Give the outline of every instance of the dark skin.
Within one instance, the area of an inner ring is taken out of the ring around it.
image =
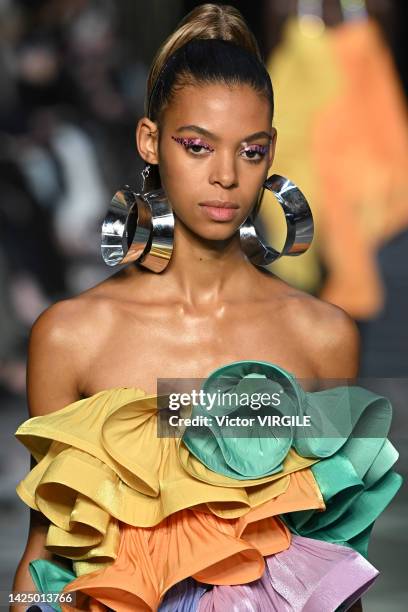
[[[277,132],[271,128],[270,106],[266,98],[246,85],[213,84],[187,87],[178,91],[162,114],[159,125],[144,117],[138,122],[136,138],[139,153],[146,162],[159,165],[162,182],[175,212],[174,252],[166,270],[160,275],[132,265],[78,296],[55,304],[41,315],[33,327],[30,338],[28,362],[28,398],[31,417],[47,414],[79,399],[113,387],[140,387],[149,394],[155,394],[157,378],[176,377],[204,378],[213,370],[235,360],[262,360],[278,364],[299,378],[320,379],[323,387],[331,379],[355,378],[358,369],[359,341],[355,323],[345,312],[291,287],[271,273],[254,267],[245,257],[240,247],[238,227],[251,211],[273,160]],[[44,547],[46,526],[38,513],[34,513],[27,546],[16,575],[15,590],[34,590],[26,566],[31,559],[53,557]],[[238,204],[237,213],[231,221],[214,221],[206,216],[199,203],[217,199]],[[200,138],[204,145],[188,149],[171,137]],[[268,149],[263,157],[254,152],[254,144]]]

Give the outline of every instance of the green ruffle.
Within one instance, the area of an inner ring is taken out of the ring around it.
[[[326,504],[326,511],[319,513],[312,511],[293,512],[282,517],[291,531],[300,535],[333,543],[349,545],[363,555],[367,557],[370,532],[376,519],[381,514],[400,488],[403,478],[391,470],[398,457],[398,453],[389,441],[385,439],[379,446],[376,440],[362,438],[351,440],[335,455],[312,466],[311,468]],[[358,456],[353,447],[353,453],[347,454],[349,442],[351,447],[359,445]],[[368,469],[362,474],[368,458],[372,461]],[[357,460],[360,455],[361,461]]]
[[[217,394],[220,399],[209,411],[207,405],[193,406],[192,417],[203,415],[212,416],[213,424],[209,427],[185,429],[183,440],[190,452],[214,472],[242,480],[263,477],[281,470],[283,461],[292,446],[299,455],[321,459],[311,467],[326,504],[325,512],[308,511],[294,512],[282,517],[293,532],[303,536],[351,546],[363,555],[367,555],[368,539],[374,522],[395,495],[401,485],[402,478],[391,470],[399,455],[387,438],[392,419],[392,407],[389,400],[359,386],[342,386],[315,392],[305,392],[292,374],[270,363],[255,361],[242,361],[229,364],[214,371],[203,384],[203,392]],[[259,414],[266,415],[310,417],[311,428],[262,426],[257,423],[249,428],[234,429],[216,422],[215,415],[247,418]],[[248,404],[241,405],[238,401],[226,403],[223,396],[236,393],[240,398],[258,393],[279,394],[281,400],[278,406],[264,406],[255,412]]]
[[[47,593],[60,593],[67,584],[76,578],[76,576],[73,572],[61,567],[55,563],[42,559],[37,559],[29,562],[29,568],[30,574],[38,592],[46,594]],[[61,607],[56,602],[49,602],[48,605],[58,612],[61,612]]]

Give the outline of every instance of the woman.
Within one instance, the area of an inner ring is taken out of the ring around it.
[[[159,275],[142,266],[131,265],[81,295],[52,305],[34,324],[29,342],[28,393],[31,417],[40,417],[20,426],[18,434],[39,464],[19,487],[19,494],[33,509],[28,543],[16,574],[14,591],[33,590],[28,564],[34,560],[74,559],[75,575],[67,570],[65,591],[78,593],[77,609],[153,610],[240,609],[318,610],[324,612],[352,604],[376,577],[376,571],[352,548],[327,542],[328,537],[303,538],[287,514],[293,535],[277,514],[290,510],[324,510],[324,502],[310,469],[315,460],[296,455],[296,466],[275,476],[258,474],[245,482],[207,468],[173,440],[156,437],[154,401],[159,378],[206,378],[210,372],[236,361],[276,364],[300,379],[354,378],[358,369],[358,336],[353,321],[339,309],[292,288],[270,273],[252,264],[241,248],[239,228],[253,211],[274,156],[276,132],[272,126],[273,98],[271,83],[259,56],[255,40],[237,11],[229,6],[202,5],[187,16],[175,33],[164,43],[153,64],[148,84],[147,113],[137,124],[137,148],[155,182],[159,178],[175,214],[174,250],[166,269]],[[290,559],[300,559],[307,576],[291,577],[292,592],[285,604],[285,588],[272,583],[263,558],[290,567]],[[339,567],[345,584],[334,587],[324,579]],[[299,603],[302,579],[311,585],[302,608]],[[292,496],[292,502],[275,513],[270,505]],[[45,566],[38,567],[36,586],[53,583],[39,574]],[[336,594],[316,595],[319,583]],[[348,585],[361,567],[365,566],[356,584]],[[320,568],[312,579],[307,564]],[[322,570],[323,557],[331,566]],[[65,586],[61,568],[60,587]]]

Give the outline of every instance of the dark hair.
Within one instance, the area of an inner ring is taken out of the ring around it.
[[[152,63],[148,77],[145,107],[146,116],[159,123],[161,114],[177,89],[192,84],[224,83],[229,85],[240,84],[247,84],[266,98],[270,104],[272,117],[274,109],[274,100],[271,80],[265,67],[255,38],[239,11],[230,5],[219,5],[207,3],[198,6],[185,16],[177,28],[160,47]],[[152,166],[146,184],[147,189],[158,189],[161,185],[158,167]]]
[[[176,29],[164,42],[159,49],[152,63],[148,77],[145,110],[147,115],[156,122],[160,117],[160,113],[171,98],[174,90],[187,84],[223,82],[227,84],[247,84],[266,97],[270,102],[272,114],[274,105],[271,80],[265,67],[255,38],[239,11],[230,5],[204,3],[198,6],[185,16]]]
[[[155,121],[159,121],[161,113],[166,107],[175,92],[183,86],[196,84],[224,83],[228,85],[247,84],[266,98],[270,102],[272,116],[274,106],[273,91],[270,78],[263,63],[252,53],[231,41],[216,39],[193,39],[181,47],[174,53],[167,60],[153,85],[147,107],[148,116]]]

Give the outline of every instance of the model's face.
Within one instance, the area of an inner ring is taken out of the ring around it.
[[[230,237],[250,214],[273,159],[275,140],[275,131],[271,126],[271,113],[268,101],[248,85],[227,86],[223,84],[197,86],[187,86],[177,91],[162,115],[157,143],[157,152],[161,181],[177,218],[194,233],[206,239],[221,240]]]

